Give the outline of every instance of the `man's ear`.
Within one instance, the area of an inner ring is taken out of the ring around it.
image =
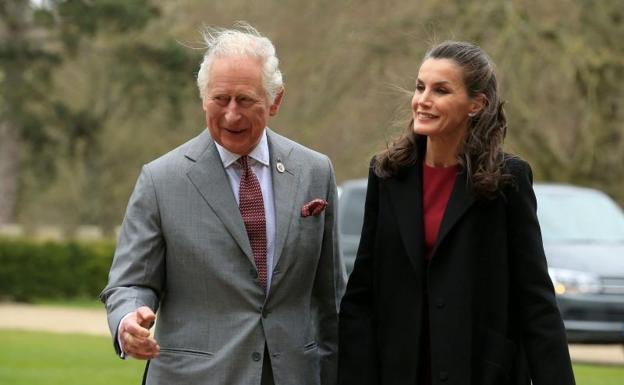
[[[272,104],[269,108],[269,114],[270,116],[274,116],[278,113],[279,109],[280,106],[283,99],[284,93],[285,91],[283,87],[278,91],[278,92]]]

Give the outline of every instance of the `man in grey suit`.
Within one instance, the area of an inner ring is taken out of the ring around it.
[[[208,129],[186,143],[144,166],[128,205],[107,285],[100,296],[107,308],[109,324],[117,354],[147,360],[144,384],[223,384],[332,385],[336,383],[338,309],[346,276],[337,244],[335,179],[329,158],[274,133],[266,125],[269,118],[276,115],[284,94],[281,75],[273,44],[249,25],[240,25],[233,30],[209,29],[204,35],[208,47],[197,78]],[[157,318],[154,336],[148,331]]]

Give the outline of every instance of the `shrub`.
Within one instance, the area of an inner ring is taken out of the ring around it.
[[[114,241],[48,241],[44,242],[22,239],[0,239],[0,298],[25,302],[43,299],[62,299],[95,298],[106,284],[115,246]]]

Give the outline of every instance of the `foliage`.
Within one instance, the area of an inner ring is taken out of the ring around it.
[[[146,64],[153,69],[147,76],[137,77],[146,73],[135,55],[133,60],[127,60],[129,52],[150,52],[152,57],[142,56],[146,61],[156,57],[177,57],[170,41],[147,44],[128,37],[144,28],[160,11],[147,0],[128,1],[118,0],[89,1],[85,0],[48,0],[40,8],[24,0],[7,0],[0,4],[0,98],[4,102],[0,112],[0,153],[0,181],[0,224],[14,219],[15,205],[28,207],[29,191],[45,189],[58,178],[57,170],[65,159],[85,165],[85,188],[92,192],[102,189],[99,178],[101,164],[102,130],[114,116],[122,117],[124,112],[137,110],[127,109],[128,101],[149,98],[153,101],[162,98],[172,106],[174,116],[179,108],[177,87],[170,87],[148,94],[149,88],[137,86],[137,79],[144,84],[158,84],[157,79],[167,76],[166,72],[174,68],[176,74],[183,72],[184,58],[176,61],[162,60]],[[89,204],[78,215],[77,222],[93,222],[92,217],[100,218],[97,205]],[[127,71],[131,67],[140,71]],[[96,87],[103,88],[98,94]]]
[[[0,352],[0,383],[18,385],[77,385],[140,384],[145,362],[136,360],[121,360],[115,355],[110,338],[75,334],[59,334],[6,330],[0,330],[0,344],[3,348]]]
[[[38,242],[26,240],[0,240],[0,298],[27,302],[35,300],[50,299],[96,298],[106,284],[114,250],[114,243],[110,241],[86,242],[67,241],[63,242]]]
[[[621,80],[624,76],[624,10],[618,1],[524,0],[502,2],[494,0],[441,2],[434,0],[381,2],[372,0],[318,1],[312,2],[300,0],[253,2],[234,0],[226,2],[144,0],[140,2],[67,0],[51,2],[77,14],[93,13],[80,19],[56,17],[56,13],[39,17],[39,27],[52,32],[43,45],[19,45],[47,55],[24,64],[25,79],[40,79],[17,88],[23,91],[28,113],[22,114],[24,141],[31,144],[21,152],[19,221],[27,225],[54,224],[68,228],[82,224],[97,224],[110,230],[118,224],[141,165],[195,136],[205,126],[194,80],[201,56],[198,30],[205,24],[226,27],[245,19],[275,41],[286,84],[286,96],[278,116],[269,125],[278,132],[331,156],[339,181],[365,176],[369,158],[403,129],[410,115],[409,102],[422,55],[431,43],[448,39],[475,41],[487,51],[496,63],[509,122],[507,149],[530,161],[537,179],[586,185],[602,189],[624,204],[624,90]],[[0,86],[12,80],[0,61]],[[70,35],[76,44],[64,43]]]

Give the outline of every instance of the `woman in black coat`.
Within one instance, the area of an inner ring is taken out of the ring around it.
[[[564,328],[548,273],[536,211],[531,169],[524,160],[503,153],[502,146],[507,127],[492,62],[478,46],[460,42],[445,42],[430,49],[421,65],[412,102],[413,120],[405,133],[371,162],[362,235],[355,263],[340,310],[339,385],[408,385],[422,384],[501,385],[505,384],[572,385],[574,381]]]

